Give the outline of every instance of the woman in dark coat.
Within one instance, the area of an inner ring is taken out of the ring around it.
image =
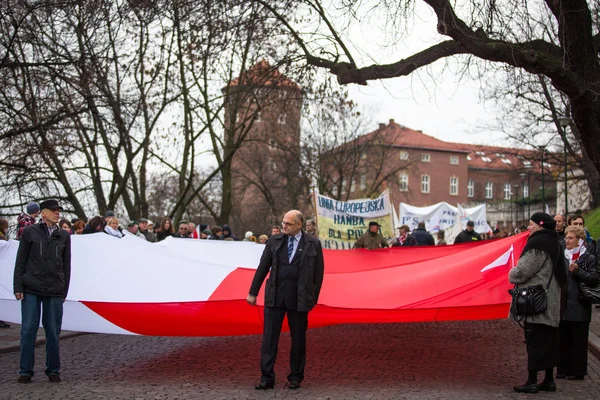
[[[156,234],[157,240],[159,242],[165,239],[166,237],[171,236],[175,233],[173,224],[171,219],[169,218],[164,218],[161,223],[159,230]]]
[[[550,215],[539,212],[533,214],[530,219],[529,229],[531,233],[516,266],[509,273],[509,281],[519,288],[541,285],[547,289],[547,308],[544,312],[534,315],[527,315],[523,321],[527,352],[527,362],[528,378],[525,384],[513,387],[516,392],[529,393],[536,393],[540,390],[545,391],[556,391],[556,386],[554,381],[553,370],[558,363],[558,338],[561,304],[561,293],[562,287],[566,286],[567,280],[563,249],[559,242],[555,229],[556,223]],[[545,371],[545,377],[542,383],[537,384],[537,371]],[[523,318],[512,315],[516,319]]]
[[[586,234],[583,228],[578,226],[570,226],[565,231],[565,242],[566,248],[565,253],[566,261],[569,266],[568,283],[566,294],[566,303],[562,315],[559,327],[559,359],[556,377],[582,380],[587,373],[588,339],[589,327],[593,305],[580,297],[580,282],[589,287],[596,287],[600,280],[595,256],[585,247]]]
[[[105,219],[100,216],[96,216],[92,218],[84,228],[82,234],[92,234],[100,232],[102,232],[104,228],[104,220]]]

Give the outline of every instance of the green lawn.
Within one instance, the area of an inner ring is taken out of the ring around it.
[[[600,208],[598,208],[584,215],[585,221],[585,225],[594,239],[598,240],[600,237]]]

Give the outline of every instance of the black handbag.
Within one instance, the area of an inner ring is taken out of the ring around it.
[[[547,302],[547,291],[550,285],[554,275],[554,269],[557,267],[555,263],[549,279],[545,288],[541,285],[518,288],[516,283],[514,287],[508,291],[512,298],[511,303],[510,312],[519,323],[529,316],[537,315],[546,311],[548,303]]]
[[[595,287],[590,287],[579,281],[580,291],[580,297],[582,300],[592,304],[600,304],[600,284]]]

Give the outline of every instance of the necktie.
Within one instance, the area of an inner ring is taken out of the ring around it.
[[[288,242],[288,259],[290,263],[292,259],[293,248],[293,245],[295,237],[289,237]]]

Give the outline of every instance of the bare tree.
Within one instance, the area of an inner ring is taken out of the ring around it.
[[[600,172],[600,100],[597,95],[600,90],[600,65],[598,57],[599,32],[598,27],[599,3],[582,0],[571,1],[547,0],[540,3],[541,7],[531,7],[530,3],[514,0],[482,2],[466,0],[457,4],[448,0],[423,0],[436,15],[439,42],[408,57],[389,64],[359,65],[345,40],[354,23],[368,13],[384,10],[388,18],[377,26],[384,26],[391,35],[398,37],[412,18],[416,1],[371,1],[343,0],[339,2],[340,9],[345,10],[344,18],[333,19],[319,0],[305,0],[301,2],[319,21],[318,28],[308,32],[287,14],[279,12],[269,0],[254,0],[273,14],[294,36],[308,64],[326,69],[336,76],[341,84],[356,83],[365,85],[367,81],[406,76],[437,61],[456,57],[468,67],[473,59],[499,63],[523,70],[528,73],[547,77],[554,88],[566,95],[570,102],[572,115],[581,139],[581,144],[596,170]]]

